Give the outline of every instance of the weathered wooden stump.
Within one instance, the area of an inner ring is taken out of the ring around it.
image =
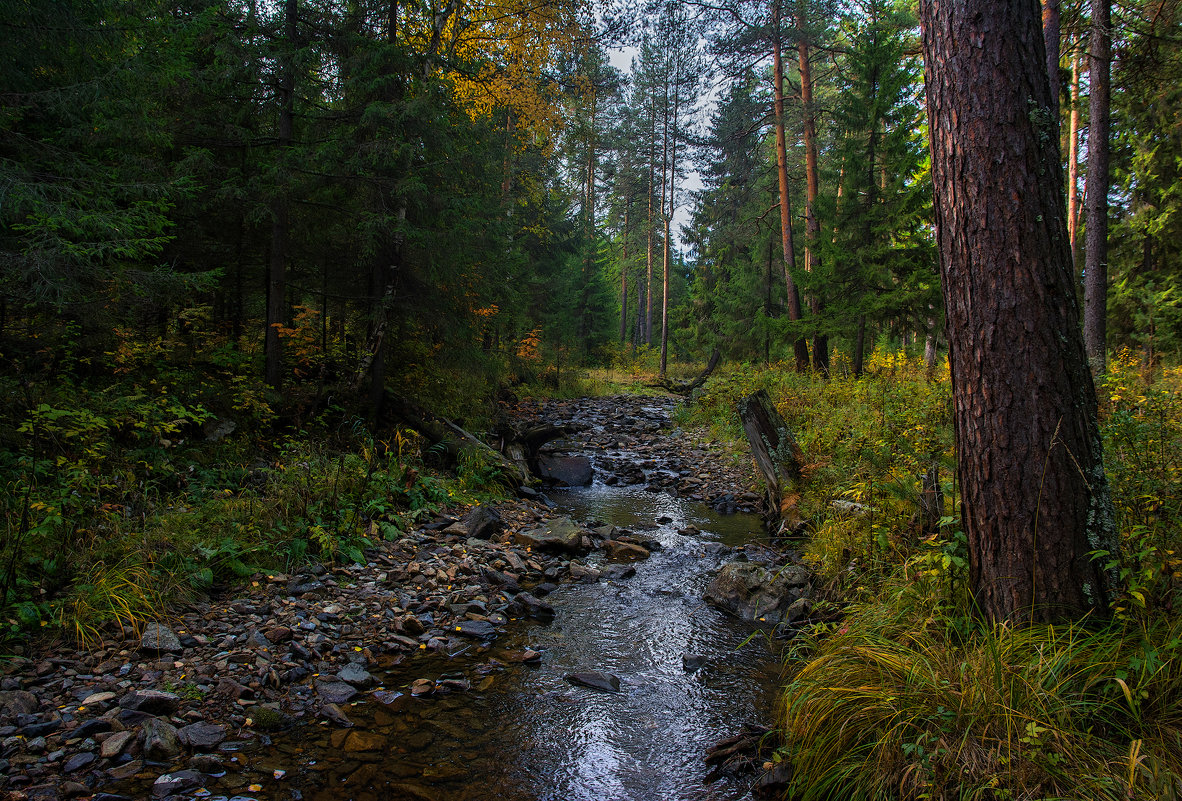
[[[798,490],[804,454],[765,390],[762,389],[740,401],[739,412],[744,431],[750,444],[754,458],[766,484],[769,513],[779,520],[777,534],[796,534],[805,524],[798,511],[800,497]]]

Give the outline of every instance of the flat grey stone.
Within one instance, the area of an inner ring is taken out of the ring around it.
[[[180,653],[184,650],[177,634],[169,628],[157,623],[150,623],[145,627],[139,646],[141,651],[151,654]]]

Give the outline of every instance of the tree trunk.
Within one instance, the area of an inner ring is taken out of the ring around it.
[[[1106,613],[1116,579],[1091,557],[1095,550],[1117,551],[1112,502],[1103,468],[1094,389],[1079,331],[1079,314],[1067,244],[1058,141],[1054,128],[1037,3],[996,3],[985,0],[924,0],[921,11],[937,227],[950,353],[962,518],[969,545],[971,583],[978,608],[990,621],[1024,623]]]
[[[585,170],[584,217],[584,231],[585,251],[582,278],[579,331],[580,341],[585,345],[590,340],[594,325],[592,305],[592,298],[596,269],[597,247],[595,225],[595,209],[596,139],[597,104],[598,98],[593,79],[590,101],[590,123],[587,146],[587,154]]]
[[[652,112],[650,116],[650,137],[648,207],[648,225],[646,261],[647,267],[645,315],[643,338],[646,345],[652,345],[653,309],[652,287],[653,269],[653,252],[655,225],[655,219],[653,211],[653,202],[655,194],[655,152],[656,130],[656,94],[654,89],[652,96]]]
[[[625,198],[623,245],[621,268],[621,310],[619,336],[621,345],[626,344],[627,337],[628,293],[628,281],[627,277],[628,263],[629,210],[631,196]]]
[[[666,72],[664,88],[665,94],[663,110],[662,135],[661,192],[660,210],[663,226],[662,256],[663,288],[661,312],[662,312],[662,322],[660,344],[660,360],[659,375],[663,378],[666,372],[667,344],[667,316],[669,272],[669,244],[668,239],[669,221],[666,209],[668,186],[670,132],[669,127],[669,92],[672,75]]]
[[[268,385],[278,389],[282,382],[282,346],[278,329],[287,321],[286,282],[289,193],[285,177],[280,177],[272,207],[272,224],[267,286],[266,315],[264,342],[264,379]],[[285,0],[285,13],[284,22],[286,51],[281,58],[280,73],[277,88],[279,111],[277,134],[277,158],[283,172],[286,152],[293,140],[294,118],[294,52],[297,47],[297,0]]]
[[[1046,67],[1050,83],[1051,109],[1057,128],[1059,119],[1060,83],[1059,75],[1061,26],[1060,21],[1060,0],[1042,0],[1042,26],[1046,59]]]
[[[857,322],[857,327],[851,367],[854,378],[859,378],[863,375],[864,365],[866,321],[865,315],[859,315]]]
[[[1091,27],[1089,41],[1089,82],[1090,86],[1086,204],[1084,285],[1085,302],[1084,335],[1087,353],[1093,374],[1102,375],[1106,368],[1106,325],[1108,224],[1110,84],[1111,33],[1110,28],[1110,0],[1091,0]]]
[[[927,330],[925,340],[924,357],[925,367],[929,377],[930,378],[934,372],[936,365],[938,355],[936,321],[935,317],[929,317],[927,321]]]
[[[1072,72],[1070,94],[1070,109],[1068,135],[1067,215],[1068,238],[1073,264],[1078,264],[1078,247],[1077,236],[1079,217],[1079,156],[1078,151],[1080,124],[1080,61],[1078,53],[1072,55]]]
[[[660,365],[659,374],[663,379],[667,370],[668,332],[668,314],[670,283],[670,219],[666,215],[664,227],[663,267],[662,300],[662,319],[660,349]]]
[[[817,249],[820,227],[816,211],[816,205],[819,193],[819,174],[815,108],[813,100],[813,86],[809,48],[804,32],[806,23],[805,12],[806,3],[798,3],[796,22],[799,37],[797,45],[803,113],[803,140],[805,152],[806,181],[805,234],[805,272],[812,274],[819,261]],[[829,365],[829,350],[826,336],[818,332],[814,333],[812,353],[813,369],[828,377]],[[808,298],[808,304],[815,324],[819,321],[822,303],[815,290]]]
[[[796,267],[791,223],[787,166],[784,97],[784,74],[778,0],[773,0],[773,28],[772,32],[776,154],[779,192],[781,232],[784,277],[787,294],[788,315],[790,321],[798,321],[802,318],[800,299],[793,277]],[[809,367],[808,345],[803,337],[798,337],[793,344],[797,372],[806,372]]]

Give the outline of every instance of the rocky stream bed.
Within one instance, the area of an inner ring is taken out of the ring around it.
[[[775,701],[778,663],[750,622],[772,628],[808,614],[809,574],[761,537],[751,473],[671,423],[673,399],[616,397],[522,404],[513,411],[517,421],[561,424],[569,435],[545,447],[537,471],[589,487],[546,489],[494,507],[460,511],[367,552],[367,564],[310,567],[294,575],[259,575],[232,598],[197,603],[137,635],[82,651],[52,650],[6,662],[0,684],[0,797],[9,799],[120,798],[331,799],[734,799],[746,797],[763,772],[752,749]],[[731,765],[757,768],[746,775],[705,763],[707,748],[721,740]]]

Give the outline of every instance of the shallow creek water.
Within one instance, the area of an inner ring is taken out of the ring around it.
[[[540,801],[544,799],[615,801],[738,799],[747,796],[747,780],[712,776],[702,757],[709,745],[738,732],[744,723],[764,720],[773,708],[778,666],[759,635],[700,600],[712,571],[735,555],[722,546],[739,546],[759,536],[759,519],[744,515],[720,516],[703,506],[636,489],[597,485],[552,494],[560,509],[574,517],[632,529],[664,546],[636,565],[637,575],[615,582],[564,585],[547,597],[558,613],[553,623],[524,623],[486,650],[473,647],[456,654],[414,658],[392,668],[383,678],[386,692],[346,709],[356,728],[339,730],[324,726],[276,736],[273,747],[252,755],[252,768],[284,771],[283,779],[269,784],[256,797],[337,800],[406,799]],[[472,690],[412,699],[405,687],[417,678],[467,678]],[[607,693],[567,683],[565,674],[591,669],[613,674],[621,679],[620,693]],[[513,662],[528,647],[544,654],[537,666]],[[683,666],[683,656],[702,657],[704,666],[691,672]],[[702,533],[678,534],[692,525]],[[656,519],[670,520],[650,529]]]

